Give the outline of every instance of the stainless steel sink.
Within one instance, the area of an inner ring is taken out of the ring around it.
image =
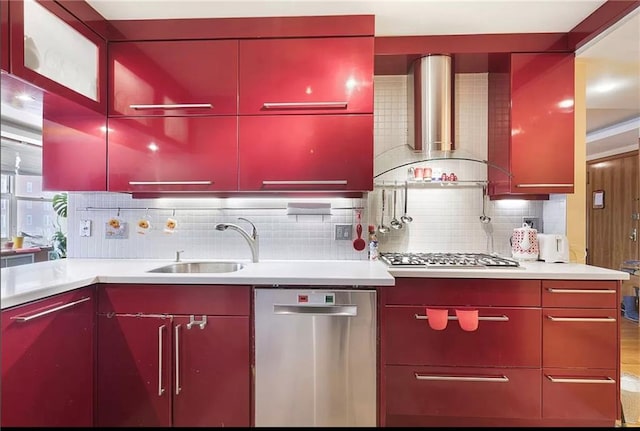
[[[243,264],[236,262],[179,262],[160,267],[147,271],[153,273],[224,273],[237,271],[243,268]]]

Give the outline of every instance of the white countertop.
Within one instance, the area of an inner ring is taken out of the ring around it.
[[[491,269],[485,268],[436,269],[432,268],[388,268],[384,263],[359,260],[279,261],[265,261],[257,263],[241,261],[246,266],[237,272],[198,274],[149,273],[148,270],[172,263],[170,260],[116,259],[87,259],[69,258],[1,269],[1,305],[3,309],[96,283],[183,284],[226,284],[284,286],[289,285],[312,286],[394,286],[396,277],[551,279],[600,280],[629,280],[629,273],[580,264],[564,263],[523,262],[521,268],[510,269],[502,268]],[[184,263],[198,260],[184,259]]]

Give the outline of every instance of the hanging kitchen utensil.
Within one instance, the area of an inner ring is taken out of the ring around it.
[[[390,228],[384,224],[385,202],[386,196],[385,198],[386,192],[387,191],[383,188],[381,191],[382,195],[382,199],[381,218],[380,224],[378,227],[378,231],[381,233],[388,233],[390,230]]]
[[[403,227],[403,223],[399,220],[398,220],[396,215],[397,201],[397,190],[398,189],[394,188],[393,193],[393,218],[390,223],[391,228],[398,230],[402,228]]]
[[[353,242],[353,246],[355,250],[361,251],[365,249],[366,245],[366,243],[364,239],[361,238],[363,229],[361,223],[361,211],[357,211],[357,222],[356,229],[357,237]]]
[[[486,188],[487,187],[483,186],[482,191],[482,214],[479,218],[481,222],[481,223],[486,224],[490,223],[491,219],[490,217],[486,216],[485,211],[486,192]]]
[[[409,182],[405,181],[404,188],[404,213],[401,217],[401,221],[404,223],[409,223],[413,221],[412,217],[408,215],[407,214],[408,191],[408,183]]]

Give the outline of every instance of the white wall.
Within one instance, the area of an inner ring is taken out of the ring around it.
[[[236,221],[237,217],[245,217],[256,223],[260,236],[260,255],[262,259],[339,259],[367,259],[366,249],[361,252],[353,250],[352,241],[334,240],[335,224],[355,224],[355,209],[363,208],[364,239],[369,224],[379,225],[381,186],[361,199],[214,198],[206,199],[132,199],[128,194],[106,193],[70,193],[69,210],[68,257],[125,258],[174,258],[176,250],[184,250],[184,259],[250,259],[249,247],[237,232],[214,230],[216,222],[229,222],[248,227],[247,223]],[[486,212],[493,219],[488,226],[478,221],[482,210],[482,187],[458,187],[434,188],[413,185],[409,189],[408,212],[415,220],[400,230],[378,235],[381,251],[466,252],[490,252],[490,239],[493,238],[493,251],[508,255],[511,230],[521,225],[523,216],[533,216],[553,225],[554,232],[565,228],[554,221],[564,219],[564,195],[546,203],[535,201],[486,201]],[[374,130],[376,167],[388,162],[395,150],[407,146],[406,76],[375,76],[375,113]],[[487,74],[465,74],[456,76],[456,146],[476,155],[477,159],[486,159],[487,145]],[[481,163],[440,161],[428,165],[458,174],[459,179],[486,180],[487,166]],[[174,212],[179,224],[175,234],[165,234],[158,228],[146,236],[135,233],[135,222],[146,213],[148,207],[165,208],[148,210],[152,225],[159,226]],[[331,215],[287,216],[286,206],[291,202],[319,202],[332,204]],[[105,239],[105,222],[116,213],[120,207],[120,217],[130,224],[128,239]],[[391,190],[395,180],[400,187],[408,169],[404,166],[376,178],[376,183]],[[92,220],[92,237],[79,237],[80,219]],[[398,202],[398,217],[402,212],[402,202]],[[110,210],[86,210],[90,208],[114,208]],[[388,206],[387,221],[392,213]]]

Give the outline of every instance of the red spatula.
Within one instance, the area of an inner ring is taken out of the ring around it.
[[[362,232],[361,217],[361,213],[359,210],[357,213],[357,218],[358,222],[356,228],[357,237],[353,242],[353,246],[355,250],[361,251],[365,249],[366,245],[366,243],[364,239],[362,239]]]

